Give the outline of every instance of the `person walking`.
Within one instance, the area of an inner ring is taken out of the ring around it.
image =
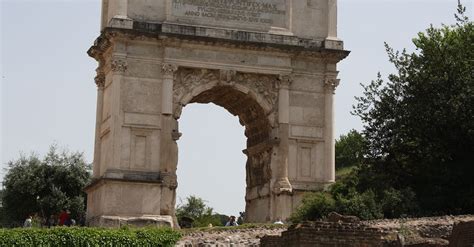
[[[32,226],[32,217],[33,216],[29,215],[24,222],[23,228],[24,227],[25,228],[31,228]]]
[[[236,221],[236,217],[234,216],[230,216],[230,218],[228,222],[227,222],[225,226],[227,227],[228,226],[238,226],[238,223]]]
[[[59,217],[59,224],[57,225],[62,226],[63,226],[67,224],[68,222],[69,224],[70,217],[68,211],[68,210],[63,209],[60,214]]]

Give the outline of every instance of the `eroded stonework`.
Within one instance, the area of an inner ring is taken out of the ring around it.
[[[213,1],[172,0],[144,2],[133,0],[103,0],[102,33],[88,53],[99,62],[95,81],[98,87],[96,134],[94,160],[93,183],[86,188],[88,195],[88,221],[95,225],[112,225],[113,219],[133,219],[126,222],[145,222],[165,216],[171,217],[176,225],[174,213],[177,183],[179,128],[179,120],[183,107],[193,103],[213,103],[223,107],[239,118],[247,136],[246,189],[246,214],[248,222],[265,222],[287,218],[299,204],[304,192],[322,189],[334,180],[333,95],[338,84],[336,64],[349,54],[343,50],[342,42],[336,38],[336,2],[332,0],[289,1],[285,0]]]

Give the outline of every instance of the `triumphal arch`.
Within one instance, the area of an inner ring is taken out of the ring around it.
[[[243,152],[247,155],[246,170],[246,220],[250,222],[265,222],[287,218],[300,203],[304,192],[322,189],[335,180],[333,118],[334,92],[339,83],[336,64],[349,54],[343,48],[343,42],[337,38],[337,0],[102,0],[101,34],[87,53],[98,61],[96,81],[98,90],[93,181],[86,189],[88,196],[87,217],[90,225],[117,226],[125,223],[140,224],[147,222],[176,224],[174,213],[177,183],[178,145],[181,134],[178,123],[183,107],[192,103],[215,103],[238,117],[245,128],[247,147]]]

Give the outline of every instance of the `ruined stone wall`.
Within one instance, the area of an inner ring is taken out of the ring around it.
[[[433,247],[437,246],[470,247],[474,246],[474,216],[470,215],[464,215],[462,216],[449,216],[384,220],[364,221],[355,223],[333,222],[309,222],[293,226],[279,236],[267,236],[261,239],[261,246],[291,247],[292,246],[399,246],[424,247],[429,246]]]
[[[401,245],[396,236],[396,234],[362,224],[346,223],[324,222],[309,222],[297,225],[292,227],[287,231],[283,232],[281,237],[279,238],[273,236],[261,238],[261,247],[291,247],[296,246],[300,247],[311,246],[370,246],[401,246]]]
[[[371,246],[399,246],[422,247],[455,246],[470,247],[474,246],[474,215],[465,215],[463,216],[450,216],[384,220],[364,221],[356,223],[326,222],[307,223],[290,227],[288,231],[286,226],[268,225],[254,226],[247,228],[209,228],[198,231],[192,231],[184,232],[184,236],[177,246],[186,247],[207,246],[211,247],[270,246],[274,247],[309,246]]]
[[[474,246],[474,221],[469,221],[471,222],[459,222],[454,225],[452,233],[450,238],[450,242],[449,246],[452,247],[457,247]]]

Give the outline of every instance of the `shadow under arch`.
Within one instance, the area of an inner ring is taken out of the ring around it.
[[[243,152],[247,155],[246,170],[246,214],[254,221],[264,221],[268,219],[258,219],[256,204],[262,205],[260,196],[255,196],[253,191],[268,191],[268,198],[270,194],[270,184],[272,176],[272,171],[271,167],[274,149],[277,142],[276,138],[271,137],[276,126],[276,119],[278,90],[277,89],[278,77],[271,75],[249,74],[227,71],[200,69],[180,68],[176,74],[173,99],[174,103],[173,117],[178,122],[184,106],[194,103],[213,103],[224,108],[233,115],[238,117],[241,125],[245,126],[245,135],[247,139],[247,148]],[[262,204],[271,204],[269,200]]]

